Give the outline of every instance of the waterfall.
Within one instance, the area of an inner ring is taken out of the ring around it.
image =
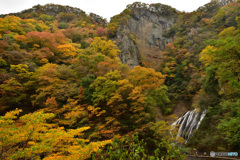
[[[178,119],[172,124],[172,125],[174,129],[176,125],[180,125],[179,126],[177,137],[182,137],[186,140],[185,143],[187,143],[193,131],[193,130],[198,129],[199,126],[204,117],[205,117],[207,109],[201,112],[199,112],[196,108],[195,110],[189,111],[183,115],[183,116]]]

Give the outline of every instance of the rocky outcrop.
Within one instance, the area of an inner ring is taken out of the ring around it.
[[[27,9],[17,13],[4,14],[0,15],[1,19],[2,18],[8,15],[13,15],[22,18],[22,19],[29,18],[29,14],[30,15],[35,13],[35,16],[44,14],[52,16],[56,18],[56,16],[62,13],[65,13],[72,14],[77,17],[88,20],[92,20],[92,21],[104,26],[108,25],[107,24],[107,21],[100,16],[96,14],[92,13],[87,14],[82,10],[78,8],[69,6],[65,6],[54,4],[47,4],[43,6],[39,5],[36,5],[29,9]],[[28,16],[26,16],[27,14]]]
[[[48,15],[55,16],[60,13],[62,12],[65,13],[73,13],[77,16],[81,16],[81,14],[85,14],[85,12],[78,8],[68,6],[64,6],[52,4],[48,4],[42,7],[43,6],[35,6],[31,9],[33,9],[32,12],[36,12],[39,11],[39,10]]]
[[[40,15],[43,14],[49,15],[54,17],[61,13],[70,13],[76,15],[78,17],[83,17],[83,18],[87,16],[87,14],[85,12],[78,8],[69,6],[65,6],[52,4],[47,4],[43,6],[39,5],[33,6],[32,8],[24,10],[20,12],[7,14],[1,14],[0,17],[2,17],[2,18],[8,15],[13,15],[22,18],[26,18],[26,15],[29,15],[33,13],[36,13]]]
[[[121,51],[120,59],[121,59],[123,63],[127,63],[132,68],[140,64],[142,60],[152,63],[152,65],[158,65],[161,60],[162,52],[166,45],[171,42],[171,38],[166,38],[163,36],[165,32],[171,28],[174,24],[176,17],[177,11],[174,9],[164,5],[158,4],[158,6],[150,5],[136,3],[128,7],[132,10],[131,11],[130,17],[125,24],[119,27],[114,40],[116,41],[118,46]]]

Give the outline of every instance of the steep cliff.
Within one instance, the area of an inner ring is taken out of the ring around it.
[[[162,35],[172,27],[176,19],[178,11],[168,6],[160,4],[153,4],[149,5],[142,3],[135,3],[126,7],[130,11],[129,16],[126,22],[118,27],[114,40],[116,41],[118,46],[122,52],[120,56],[123,63],[128,63],[131,68],[140,64],[142,60],[150,62],[154,65],[156,65],[160,62],[161,58],[161,52],[165,47],[165,45],[171,42],[171,38],[166,38]]]
[[[157,3],[158,4],[148,4],[137,2],[127,6],[127,7],[123,12],[116,16],[112,17],[110,24],[112,23],[116,23],[116,32],[113,38],[117,43],[118,46],[122,53],[121,52],[120,58],[123,63],[127,63],[132,68],[135,66],[139,65],[143,62],[150,64],[151,67],[158,66],[161,61],[162,57],[162,52],[167,44],[173,41],[173,37],[176,36],[176,32],[181,32],[177,36],[181,36],[185,34],[192,36],[191,39],[195,39],[195,31],[200,28],[203,27],[202,24],[197,26],[196,23],[205,18],[210,18],[217,14],[220,7],[233,2],[237,0],[212,0],[211,2],[199,8],[197,11],[189,13],[180,12],[173,8],[169,6]],[[193,50],[196,45],[188,45],[189,50]],[[180,24],[187,20],[189,22],[185,24]],[[203,42],[197,42],[198,44]]]

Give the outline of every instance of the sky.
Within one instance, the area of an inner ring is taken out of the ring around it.
[[[99,15],[108,20],[113,16],[118,14],[124,10],[128,4],[132,4],[134,2],[139,1],[137,2],[152,3],[160,3],[169,5],[179,10],[180,11],[190,12],[195,10],[199,7],[204,5],[205,4],[210,2],[210,0],[0,0],[0,14],[5,14],[19,12],[23,10],[31,8],[33,6],[38,4],[43,5],[50,3],[58,4],[63,5],[68,5],[70,6],[79,8],[87,13],[93,12],[94,13]]]

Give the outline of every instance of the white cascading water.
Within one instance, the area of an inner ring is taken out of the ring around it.
[[[196,108],[195,110],[189,111],[186,113],[176,121],[172,124],[173,128],[177,125],[179,125],[179,127],[177,137],[182,137],[186,140],[185,143],[187,143],[194,129],[198,129],[199,126],[204,117],[205,117],[207,109],[202,112],[198,112],[198,111]]]

